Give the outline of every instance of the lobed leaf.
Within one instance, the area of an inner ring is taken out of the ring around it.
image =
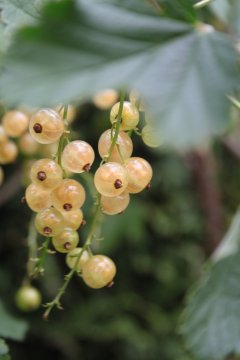
[[[140,11],[133,12],[133,7],[124,2],[97,0],[90,2],[86,0],[70,1],[63,0],[56,3],[51,3],[45,8],[38,26],[26,28],[20,31],[6,60],[5,72],[0,80],[1,96],[12,103],[21,102],[38,106],[69,102],[80,98],[89,98],[95,93],[105,88],[124,88],[128,90],[133,88],[139,90],[145,100],[147,108],[155,121],[157,130],[166,143],[177,148],[188,148],[208,139],[212,135],[223,133],[228,128],[229,108],[229,101],[226,96],[234,89],[238,75],[236,64],[236,54],[230,39],[226,34],[219,33],[209,26],[193,26],[188,23],[158,16],[150,8],[146,12],[142,6]]]

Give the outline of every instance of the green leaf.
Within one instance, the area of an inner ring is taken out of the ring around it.
[[[239,36],[240,36],[240,2],[237,0],[219,0],[217,1],[212,1],[211,6],[212,9],[215,14],[228,26],[231,31]]]
[[[8,355],[0,355],[0,360],[11,360],[10,355],[6,354]]]
[[[182,331],[186,338],[187,345],[199,359],[208,359],[215,360],[223,359],[232,353],[236,354],[240,354],[240,344],[239,340],[240,328],[240,285],[239,281],[240,275],[240,251],[237,254],[227,257],[213,265],[210,269],[206,271],[201,280],[201,282],[196,291],[191,297],[184,314]]]
[[[2,337],[20,341],[24,339],[28,326],[26,322],[22,320],[16,318],[9,314],[0,299],[0,320],[1,318],[0,325],[0,336]]]
[[[6,340],[4,340],[0,338],[0,358],[1,360],[1,356],[8,354],[9,350],[9,348],[5,341]]]
[[[40,9],[47,0],[30,0],[32,1],[24,0],[0,0],[0,6],[2,10],[2,20],[10,31],[14,30],[19,27],[32,22],[35,18],[35,20],[39,18]]]
[[[239,281],[240,269],[239,263],[240,257],[240,210],[238,210],[233,220],[229,230],[221,243],[213,255],[210,262],[203,275],[195,291],[190,295],[188,304],[183,315],[183,320],[182,331],[185,336],[188,347],[201,359],[222,359],[231,353],[240,354],[239,336],[240,330],[240,285]]]
[[[80,0],[51,3],[45,10],[39,27],[28,27],[21,31],[12,48],[9,56],[6,60],[6,70],[0,82],[0,88],[5,90],[1,96],[12,102],[23,102],[38,106],[47,104],[51,105],[76,99],[90,97],[96,92],[108,87],[130,89],[135,88],[139,90],[145,100],[146,106],[155,121],[157,130],[166,143],[178,148],[190,147],[207,139],[210,135],[223,133],[228,126],[229,102],[226,95],[231,92],[237,82],[236,54],[229,37],[222,33],[218,33],[208,26],[199,26],[195,28],[186,23],[158,16],[149,12],[134,12],[125,2],[119,5],[116,1],[95,1]]]
[[[240,251],[240,210],[238,210],[234,218],[230,228],[223,239],[220,244],[217,248],[212,256],[212,261],[216,262],[225,257],[235,254],[239,251]]]

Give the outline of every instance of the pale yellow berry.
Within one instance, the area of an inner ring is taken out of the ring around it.
[[[11,163],[15,161],[18,154],[18,149],[16,145],[13,141],[8,141],[0,145],[0,164],[7,164]]]
[[[22,153],[26,155],[33,155],[35,154],[40,150],[39,143],[35,141],[29,132],[27,132],[21,136],[19,140],[19,147]]]
[[[37,112],[31,117],[29,125],[29,130],[33,138],[38,142],[42,144],[50,144],[56,142],[60,138],[64,131],[64,124],[63,120],[57,112],[51,109],[42,109]]]
[[[145,125],[142,129],[142,139],[145,144],[150,147],[154,148],[160,146],[160,142],[157,138],[156,134],[153,129],[150,125]]]
[[[50,191],[44,189],[40,186],[32,183],[26,188],[25,195],[26,201],[28,205],[33,211],[38,212],[43,209],[50,207],[52,205],[51,200]]]
[[[96,188],[99,193],[105,196],[112,197],[119,195],[127,188],[128,182],[128,174],[124,166],[118,163],[114,162],[109,162],[99,167],[96,172],[94,178],[94,183]]]
[[[118,135],[116,144],[113,148],[111,155],[108,160],[112,162],[121,162],[125,159],[130,157],[132,155],[133,149],[133,144],[131,139],[129,135],[123,131],[120,131]],[[98,146],[99,153],[102,159],[107,158],[109,154],[109,152],[114,134],[114,131],[108,130],[107,130],[101,135],[99,139]]]
[[[4,129],[7,135],[11,137],[18,137],[20,136],[27,130],[29,122],[29,119],[27,115],[21,111],[13,110],[14,111],[9,111],[5,113],[2,120]]]
[[[76,262],[77,264],[76,269],[77,271],[81,271],[83,266],[89,259],[89,254],[85,249],[83,252],[82,251],[82,248],[79,247],[72,250],[67,254],[66,259],[67,266],[71,269],[75,266]],[[81,251],[82,253],[81,258],[77,261],[77,259],[77,258],[80,253]]]
[[[77,245],[79,241],[79,237],[78,232],[70,228],[64,228],[62,232],[56,236],[53,237],[52,240],[53,245],[56,251],[63,253],[66,253],[76,248]]]
[[[145,159],[138,157],[131,157],[125,161],[125,166],[128,173],[128,185],[126,190],[130,193],[137,193],[145,189],[149,184],[151,180],[152,176],[152,170],[151,166]]]
[[[139,119],[139,112],[137,108],[132,104],[130,102],[124,101],[123,106],[121,120],[121,130],[130,130],[134,129],[138,125]],[[117,120],[120,106],[120,102],[117,102],[112,108],[110,114],[110,120],[113,125]]]
[[[84,141],[78,140],[68,143],[63,151],[62,156],[62,166],[68,171],[75,173],[81,173],[85,171],[89,171],[94,160],[95,156],[94,151],[90,144]]]
[[[84,281],[88,286],[92,288],[97,289],[104,287],[111,283],[116,274],[116,267],[114,263],[109,257],[102,255],[97,255],[93,256],[83,265],[82,270],[82,277]]]
[[[106,89],[94,95],[93,100],[94,105],[100,109],[105,110],[109,109],[110,108],[117,102],[118,98],[118,92],[113,89]]]
[[[120,213],[124,211],[127,207],[129,203],[130,199],[129,193],[125,192],[123,192],[123,193],[115,197],[107,197],[102,195],[101,198],[101,208],[102,212],[108,215],[115,215]]]

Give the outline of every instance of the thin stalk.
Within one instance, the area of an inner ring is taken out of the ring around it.
[[[30,272],[30,277],[33,278],[37,277],[39,275],[43,275],[44,271],[44,265],[46,257],[49,251],[48,249],[50,241],[50,238],[46,238],[46,239],[43,243],[40,249],[41,252],[31,273]]]
[[[55,158],[56,158],[58,163],[60,167],[62,167],[62,163],[61,159],[63,150],[64,148],[64,144],[67,140],[68,143],[67,131],[65,131],[62,135],[59,140],[57,152]],[[63,119],[66,126],[67,126],[67,121],[68,105],[64,105]]]
[[[80,252],[76,257],[76,261],[73,268],[71,270],[65,277],[65,280],[62,286],[59,290],[54,299],[50,302],[46,304],[47,309],[46,310],[43,315],[43,317],[46,321],[48,318],[50,313],[55,306],[59,309],[63,309],[60,302],[61,298],[65,292],[75,272],[76,272],[78,263],[84,251],[90,246],[95,234],[96,229],[98,221],[98,217],[100,212],[101,206],[101,196],[102,195],[98,194],[97,199],[95,210],[92,221],[89,233],[87,238]]]
[[[118,136],[119,134],[122,117],[123,106],[124,102],[125,95],[123,91],[122,93],[121,91],[120,98],[119,110],[116,123],[114,125],[114,133],[107,157],[105,158],[104,162],[108,162],[112,154],[114,148],[117,142]]]
[[[38,260],[38,256],[37,251],[38,248],[37,243],[37,232],[34,225],[34,216],[33,216],[30,221],[29,226],[27,241],[28,249],[28,260],[26,266],[26,275],[23,281],[23,284],[29,284],[30,282],[31,275],[35,267]]]

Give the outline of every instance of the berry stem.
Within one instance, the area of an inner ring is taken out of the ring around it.
[[[43,315],[43,317],[46,321],[48,318],[50,313],[55,306],[60,309],[62,309],[60,301],[74,274],[76,272],[78,263],[84,251],[89,248],[94,237],[96,230],[98,222],[98,217],[100,212],[101,206],[101,196],[102,195],[98,194],[94,213],[89,233],[87,238],[82,248],[82,249],[76,258],[76,260],[74,266],[71,270],[65,277],[64,283],[63,283],[62,287],[61,287],[53,300],[45,305],[47,309],[46,310]]]
[[[29,228],[27,240],[28,248],[29,250],[28,255],[28,259],[26,267],[26,275],[23,281],[24,286],[25,285],[29,285],[31,281],[31,279],[43,274],[44,270],[43,266],[44,264],[45,259],[48,252],[48,247],[50,239],[51,238],[46,239],[41,247],[41,253],[39,257],[38,252],[38,246],[37,242],[38,234],[34,225],[34,217],[32,217],[29,224]]]
[[[37,232],[34,225],[34,216],[32,216],[32,217],[29,224],[28,235],[27,239],[28,251],[28,260],[26,266],[26,274],[24,279],[22,284],[26,285],[30,283],[31,274],[32,274],[38,260],[37,247]]]
[[[58,163],[60,167],[62,167],[62,163],[61,158],[64,147],[64,144],[67,139],[67,134],[65,131],[60,138],[59,140],[57,152],[56,157]],[[67,121],[68,105],[64,105],[64,106],[63,118],[65,125],[67,125]]]
[[[36,264],[35,265],[30,274],[30,277],[33,278],[34,278],[40,275],[43,275],[44,271],[44,267],[43,267],[46,257],[48,253],[48,248],[50,240],[49,236],[43,243],[40,249],[41,251],[41,253],[37,260]]]
[[[125,93],[122,91],[120,94],[120,99],[119,110],[116,123],[114,125],[113,123],[114,129],[114,135],[112,139],[111,145],[109,149],[108,155],[105,160],[104,162],[108,162],[110,158],[114,148],[117,142],[118,136],[119,134],[122,117],[123,105],[124,105]]]

